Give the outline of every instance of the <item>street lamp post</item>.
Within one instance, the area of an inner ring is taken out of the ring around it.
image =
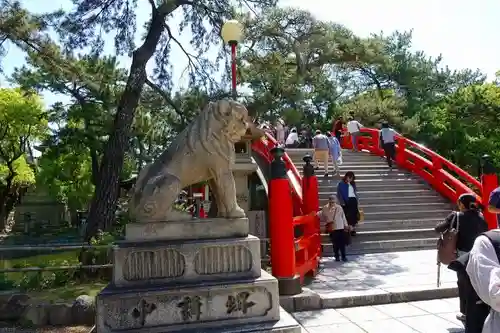
[[[221,35],[225,43],[229,44],[231,48],[231,56],[232,60],[231,64],[232,80],[232,98],[235,99],[237,98],[236,83],[236,48],[238,43],[241,39],[243,34],[243,28],[241,24],[236,20],[229,20],[223,24],[221,31]]]

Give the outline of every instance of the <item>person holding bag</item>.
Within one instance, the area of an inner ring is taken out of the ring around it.
[[[460,196],[457,201],[458,211],[452,213],[442,222],[435,227],[435,231],[441,234],[438,244],[438,265],[441,263],[448,265],[458,257],[472,250],[475,239],[482,233],[488,231],[488,226],[483,216],[480,211],[475,194],[469,193],[465,193]],[[457,272],[459,297],[460,301],[460,313],[456,318],[465,322],[466,311],[465,278],[461,272]]]
[[[328,233],[333,246],[335,259],[336,261],[340,261],[340,257],[345,262],[347,261],[346,252],[346,247],[348,244],[350,227],[347,222],[343,209],[337,202],[335,195],[330,195],[328,204],[324,205],[318,214],[321,220],[325,222],[325,231]]]

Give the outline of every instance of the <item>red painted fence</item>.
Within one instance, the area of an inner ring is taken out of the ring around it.
[[[482,204],[486,207],[489,196],[492,190],[498,186],[497,176],[491,174],[487,175],[483,175],[481,181],[475,178],[462,169],[443,157],[422,145],[402,136],[396,137],[396,162],[399,167],[406,169],[422,178],[434,188],[439,193],[453,202],[455,202],[462,193],[475,193]],[[358,137],[357,141],[359,150],[365,150],[375,155],[383,156],[384,152],[380,145],[379,133],[378,129],[362,128],[361,131],[363,135]],[[490,229],[497,228],[497,220],[495,215],[488,212],[483,212]],[[350,135],[343,135],[341,144],[343,148],[347,148],[352,149],[352,141]]]

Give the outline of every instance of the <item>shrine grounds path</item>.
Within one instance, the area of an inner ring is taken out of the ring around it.
[[[463,324],[454,317],[458,314],[459,303],[457,298],[446,298],[448,299],[421,301],[404,303],[357,307],[340,309],[328,309],[312,311],[298,312],[293,314],[303,327],[302,333],[329,333],[333,332],[352,333],[386,333],[390,332],[407,333],[464,333]]]
[[[457,297],[456,273],[448,270],[446,266],[441,266],[441,286],[437,287],[437,277],[436,250],[420,250],[418,251],[394,252],[363,254],[348,256],[349,263],[335,262],[334,258],[328,257],[322,258],[320,273],[303,288],[303,293],[295,296],[280,296],[280,303],[287,311],[292,312],[360,306],[397,303]]]

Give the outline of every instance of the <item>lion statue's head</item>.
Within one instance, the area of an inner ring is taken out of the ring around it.
[[[209,106],[214,114],[214,117],[220,122],[222,126],[221,130],[223,135],[226,136],[229,141],[234,142],[238,142],[245,133],[248,127],[247,121],[248,117],[248,111],[244,105],[235,101],[225,100],[220,100]]]

